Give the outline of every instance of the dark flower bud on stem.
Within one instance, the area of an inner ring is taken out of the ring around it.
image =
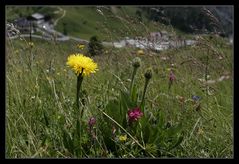
[[[130,92],[132,92],[133,87],[134,83],[134,79],[138,68],[140,67],[141,63],[141,59],[138,57],[137,57],[133,59],[133,64],[132,62],[133,68],[133,70],[131,80],[130,88]]]
[[[134,64],[132,64],[134,68],[136,68],[140,67],[141,63],[141,59],[139,57],[135,57],[137,58],[134,58],[133,63]]]
[[[148,68],[145,73],[144,75],[145,79],[145,82],[143,94],[140,106],[143,104],[145,97],[145,95],[149,81],[152,77],[152,69],[150,68]]]
[[[152,69],[150,68],[148,69],[147,69],[144,75],[147,80],[148,78],[148,80],[152,78]]]

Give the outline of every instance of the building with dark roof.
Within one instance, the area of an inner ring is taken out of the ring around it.
[[[27,18],[18,18],[20,19],[16,19],[13,23],[16,28],[22,33],[30,32],[30,28],[32,32],[34,32],[34,28],[30,27],[32,26],[31,20],[30,22]]]
[[[32,21],[37,24],[39,25],[43,23],[45,19],[45,16],[43,14],[37,13],[35,13],[30,16],[26,18],[31,21]]]

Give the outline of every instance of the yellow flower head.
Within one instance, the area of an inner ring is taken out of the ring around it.
[[[197,133],[199,134],[197,135],[201,135],[205,133],[204,132],[202,128],[199,128]]]
[[[144,51],[142,50],[138,50],[137,53],[139,55],[144,55]]]
[[[80,44],[76,46],[78,47],[78,48],[83,50],[85,47],[85,45],[82,45]]]
[[[34,43],[32,42],[28,42],[28,45],[31,47],[35,46],[34,45]]]
[[[19,50],[15,50],[15,53],[18,54],[19,54]]]
[[[124,141],[126,141],[127,137],[127,135],[121,135],[120,137],[119,135],[119,140],[123,142]]]
[[[73,54],[68,57],[67,62],[66,64],[70,67],[71,67],[74,72],[75,72],[78,77],[82,72],[83,69],[83,74],[81,75],[85,76],[89,75],[91,73],[95,73],[98,69],[97,63],[94,62],[91,58],[87,57],[82,54]]]

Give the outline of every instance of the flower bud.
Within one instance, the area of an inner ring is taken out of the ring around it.
[[[140,67],[141,63],[141,59],[139,57],[135,57],[133,60],[133,65],[132,63],[133,67],[137,68]]]
[[[146,79],[151,79],[152,77],[152,69],[150,68],[148,68],[145,73],[144,75]]]

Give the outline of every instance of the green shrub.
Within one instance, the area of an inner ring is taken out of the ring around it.
[[[99,55],[103,53],[103,46],[101,42],[98,38],[97,36],[92,36],[90,39],[90,41],[88,45],[88,53],[92,56]]]

